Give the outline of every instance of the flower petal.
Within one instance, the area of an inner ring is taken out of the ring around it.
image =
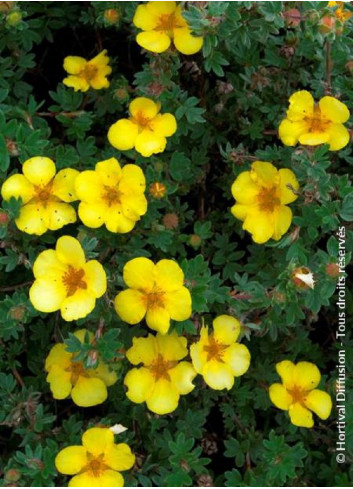
[[[229,346],[225,351],[223,355],[223,360],[231,369],[233,375],[237,377],[242,375],[248,370],[250,363],[250,352],[246,346],[238,343]]]
[[[84,432],[82,436],[82,443],[86,450],[93,455],[99,455],[104,453],[114,442],[114,435],[112,431],[108,428],[93,427]]]
[[[281,204],[285,205],[293,202],[299,197],[293,192],[292,188],[297,191],[299,188],[299,184],[294,173],[288,169],[280,169],[279,171],[280,181],[279,185],[280,191],[280,196]]]
[[[121,179],[119,183],[119,191],[125,193],[132,192],[135,194],[144,192],[146,186],[146,182],[144,174],[140,167],[132,164],[128,164],[123,167],[122,172]]]
[[[220,315],[214,319],[213,323],[214,335],[215,339],[220,343],[227,345],[231,345],[233,343],[238,339],[240,332],[240,325],[239,321],[235,318],[231,316],[227,315]]]
[[[107,228],[110,232],[117,233],[126,233],[131,231],[135,225],[136,221],[124,215],[123,209],[121,204],[116,204],[111,206],[107,213],[105,217],[105,223]]]
[[[57,455],[55,459],[55,465],[58,471],[63,474],[69,475],[73,475],[81,471],[88,462],[86,449],[82,446],[69,446],[60,451]]]
[[[227,364],[219,362],[215,360],[211,360],[206,363],[202,371],[202,375],[205,381],[212,389],[219,390],[225,389],[229,390],[233,387],[234,383],[234,376],[231,369]]]
[[[313,146],[326,143],[329,141],[330,137],[329,133],[327,131],[324,131],[320,132],[308,132],[300,135],[298,139],[299,139],[299,142],[303,145],[308,145]]]
[[[295,366],[293,374],[293,380],[296,386],[300,386],[301,390],[311,390],[316,388],[320,382],[321,376],[320,372],[318,368],[315,364],[308,362],[298,362]]]
[[[91,170],[87,170],[79,174],[75,180],[75,189],[78,199],[84,202],[101,202],[102,195],[103,191],[103,183],[100,174],[95,171]]]
[[[146,4],[140,4],[135,11],[133,19],[133,24],[137,27],[145,31],[153,30],[157,26],[159,17],[158,15],[148,9]]]
[[[52,347],[46,359],[45,364],[45,370],[48,371],[55,365],[59,365],[64,370],[71,365],[72,354],[66,351],[67,346],[63,343],[58,343]]]
[[[121,443],[116,445],[110,445],[107,449],[104,454],[104,459],[106,464],[112,469],[116,471],[124,471],[130,469],[134,465],[135,461],[135,455],[131,451],[130,447],[125,443]]]
[[[96,260],[90,260],[84,265],[85,277],[89,290],[93,292],[96,298],[100,298],[106,291],[107,287],[107,282],[106,273],[102,265]]]
[[[121,319],[129,324],[136,324],[140,322],[144,317],[146,313],[147,307],[146,299],[144,294],[137,290],[132,289],[128,289],[121,292],[115,297],[114,306],[117,313]]]
[[[184,395],[189,393],[196,387],[192,382],[197,375],[191,363],[184,361],[185,362],[180,362],[177,366],[169,370],[169,374],[171,379],[171,381],[178,390],[180,394]]]
[[[187,319],[191,316],[192,312],[192,303],[191,296],[189,290],[185,287],[180,287],[180,288],[171,292],[167,292],[164,296],[165,306],[170,315],[171,319],[178,321],[183,321]]]
[[[100,378],[105,384],[106,386],[110,386],[115,384],[118,378],[116,372],[111,370],[110,369],[108,365],[102,362],[100,362],[97,367],[97,368],[92,371],[92,376]],[[87,372],[90,373],[90,371]]]
[[[49,313],[59,310],[66,297],[66,290],[61,280],[51,277],[43,277],[35,280],[29,291],[29,297],[32,304],[35,309],[41,312]]]
[[[314,100],[312,96],[308,91],[303,90],[293,93],[289,100],[290,106],[287,112],[287,116],[290,120],[295,121],[299,121],[308,116],[312,115],[314,110]]]
[[[304,400],[305,406],[319,416],[321,419],[326,420],[329,416],[331,412],[332,408],[332,400],[329,394],[323,391],[315,389],[308,394]]]
[[[147,309],[146,316],[146,322],[149,327],[154,330],[162,334],[163,335],[167,333],[169,329],[170,325],[170,315],[166,309],[162,307],[155,306]]]
[[[207,362],[207,352],[204,351],[204,346],[201,341],[194,343],[190,346],[190,354],[192,361],[193,366],[195,369],[197,373],[202,374],[203,369],[205,365]]]
[[[275,211],[273,217],[273,232],[272,239],[278,240],[287,232],[291,224],[292,220],[292,212],[290,208],[286,206],[280,205]]]
[[[39,278],[44,277],[50,275],[54,278],[58,278],[58,276],[63,274],[66,270],[66,266],[58,260],[55,250],[50,249],[44,251],[39,254],[35,261],[33,265],[33,273],[35,278]]]
[[[22,204],[26,204],[28,202],[33,198],[34,194],[34,186],[24,175],[16,174],[9,177],[3,184],[1,188],[1,192],[2,198],[6,201],[10,200],[11,197],[18,199],[20,196],[22,200]]]
[[[252,204],[255,200],[261,189],[252,179],[248,170],[244,172],[240,173],[234,182],[231,188],[232,194],[235,199],[241,204]]]
[[[52,190],[53,195],[65,202],[72,202],[77,200],[75,189],[75,181],[79,173],[78,171],[70,168],[65,168],[67,169],[60,170],[56,175],[54,179]]]
[[[256,161],[251,164],[250,176],[251,180],[256,184],[266,188],[272,188],[275,184],[279,183],[279,177],[278,172],[276,168],[272,163],[261,161]]]
[[[70,394],[72,389],[71,376],[71,372],[67,371],[60,365],[52,365],[46,379],[50,385],[50,389],[53,395],[54,399],[61,400],[67,398]]]
[[[116,158],[111,158],[97,163],[95,169],[95,174],[98,174],[103,185],[111,187],[116,187],[122,176],[122,171],[118,161]]]
[[[290,419],[293,425],[301,427],[312,428],[314,424],[312,414],[310,411],[298,403],[293,403],[289,408],[289,413]]]
[[[121,200],[121,209],[123,214],[126,218],[135,222],[140,219],[140,216],[144,215],[147,211],[147,200],[143,194],[137,194],[135,193],[129,196],[124,195]]]
[[[186,55],[191,55],[197,52],[202,48],[203,42],[203,37],[197,36],[192,35],[191,31],[189,27],[184,27],[173,29],[174,36],[173,41],[175,46],[178,51]]]
[[[346,105],[335,98],[330,96],[324,96],[319,102],[320,111],[323,118],[331,121],[335,123],[340,123],[340,124],[344,123],[349,119],[350,115],[349,110]]]
[[[83,77],[79,75],[78,76],[72,75],[69,76],[63,79],[63,84],[66,86],[73,88],[75,92],[79,91],[86,92],[90,87],[90,86],[87,80]]]
[[[108,396],[107,389],[105,383],[101,379],[92,377],[88,378],[80,376],[77,381],[71,392],[71,398],[75,404],[81,407],[89,407],[97,405],[102,403],[106,400]]]
[[[146,290],[151,290],[154,284],[153,278],[155,265],[150,259],[143,257],[138,257],[127,262],[124,267],[123,272],[123,277],[124,281],[128,287],[135,289]]]
[[[293,401],[292,397],[287,390],[282,384],[277,383],[270,385],[269,391],[269,395],[272,402],[276,407],[282,410],[289,410],[289,408]]]
[[[280,139],[284,145],[289,146],[295,146],[298,142],[301,135],[307,133],[309,130],[309,124],[304,120],[294,121],[287,119],[283,119],[280,125],[278,130]]]
[[[151,396],[147,400],[146,402],[148,409],[155,413],[160,415],[167,414],[173,412],[177,408],[180,396],[176,387],[172,383],[165,379],[161,378],[155,383],[155,387]]]
[[[136,137],[135,146],[136,151],[140,153],[142,156],[147,157],[151,156],[153,154],[159,153],[164,151],[167,142],[166,138],[148,129],[145,129]]]
[[[179,336],[174,332],[173,333],[164,335],[162,334],[157,334],[155,338],[157,346],[158,353],[162,355],[165,360],[172,362],[177,361],[185,357],[188,353],[187,344],[187,340],[185,337]]]
[[[151,99],[144,97],[138,97],[131,101],[129,106],[129,110],[132,116],[138,119],[142,116],[145,119],[153,119],[157,114],[159,110],[159,104],[156,103]]]
[[[152,394],[155,382],[155,379],[149,369],[143,367],[136,369],[129,370],[124,379],[124,384],[127,388],[126,396],[134,403],[141,403],[146,401]]]
[[[66,203],[56,202],[51,202],[47,204],[46,213],[46,217],[48,229],[53,230],[57,230],[68,224],[75,222],[77,218],[75,209],[71,205]]]
[[[147,31],[137,34],[136,38],[136,42],[143,48],[149,51],[156,53],[161,53],[167,50],[171,44],[171,40],[169,36],[163,31],[157,31],[151,30],[153,31]]]
[[[274,230],[274,223],[273,218],[271,213],[260,211],[248,213],[246,218],[243,224],[242,228],[252,234],[253,241],[259,244],[262,244],[266,242],[273,236]]]
[[[327,128],[327,132],[329,135],[329,139],[328,144],[329,142],[330,148],[329,146],[330,151],[337,151],[343,148],[349,143],[350,139],[350,134],[348,130],[341,124],[332,124]]]
[[[55,163],[50,159],[46,157],[41,157],[37,156],[26,160],[23,164],[22,170],[24,175],[32,184],[40,186],[45,186],[54,178],[56,171]]]
[[[134,365],[138,365],[140,362],[147,366],[152,364],[159,352],[158,349],[158,345],[156,339],[157,338],[150,334],[147,337],[133,338],[133,346],[127,350],[126,355],[127,359]]]
[[[73,477],[69,482],[68,487],[124,487],[124,480],[122,475],[118,472],[111,470],[104,470],[99,476],[95,476],[90,472],[86,471],[80,474]]]
[[[293,389],[294,383],[294,377],[295,365],[292,361],[285,360],[276,364],[276,370],[278,374],[281,378],[283,385],[289,390]]]
[[[29,203],[21,207],[19,217],[15,221],[16,225],[18,229],[29,234],[41,235],[48,230],[48,216],[45,207],[39,204],[31,204]]]
[[[163,259],[158,262],[155,266],[154,272],[155,282],[157,287],[165,291],[171,292],[179,289],[183,286],[184,278],[184,274],[182,270],[178,264],[174,260]]]
[[[177,128],[177,124],[174,115],[167,113],[162,114],[157,114],[151,122],[150,125],[151,129],[157,134],[161,136],[168,137],[172,136],[176,132]]]
[[[135,145],[136,138],[138,134],[138,128],[137,124],[127,119],[120,119],[110,127],[107,136],[110,144],[114,147],[120,150],[127,150],[132,149]]]
[[[57,240],[56,247],[56,251],[58,259],[63,263],[71,265],[75,267],[83,267],[85,263],[85,255],[80,242],[76,239],[70,236],[62,236]]]
[[[78,74],[85,69],[87,63],[86,59],[76,56],[69,56],[65,57],[63,66],[65,71],[70,74],[72,75],[76,75]]]
[[[96,299],[94,295],[91,291],[82,289],[78,289],[73,295],[66,298],[61,305],[61,312],[62,318],[66,321],[71,321],[80,319],[85,317],[92,312],[95,306]]]
[[[92,228],[97,228],[101,226],[105,223],[106,217],[109,210],[108,206],[102,203],[98,202],[87,203],[85,202],[80,202],[78,209],[78,213],[80,218],[85,226]]]
[[[177,8],[177,5],[175,1],[149,1],[147,4],[149,12],[159,16],[165,15],[169,15],[175,12]]]

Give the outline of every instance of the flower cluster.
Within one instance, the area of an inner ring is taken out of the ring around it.
[[[103,50],[99,54],[89,61],[81,57],[75,56],[69,56],[64,59],[64,68],[69,76],[64,79],[63,82],[66,86],[74,88],[75,91],[80,91],[85,92],[90,88],[97,90],[109,87],[110,84],[107,77],[112,71],[112,69],[109,65],[109,58],[107,55],[107,50]]]

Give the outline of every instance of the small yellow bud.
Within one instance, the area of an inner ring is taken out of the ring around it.
[[[155,182],[151,184],[149,188],[149,192],[155,199],[159,199],[163,198],[167,193],[166,185],[160,182]]]
[[[7,25],[13,27],[17,25],[21,22],[22,18],[22,16],[21,12],[17,11],[13,11],[7,15],[6,20]]]

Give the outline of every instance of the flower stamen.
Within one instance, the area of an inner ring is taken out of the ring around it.
[[[66,288],[67,292],[67,297],[73,296],[78,289],[87,289],[87,283],[83,280],[85,273],[83,269],[76,269],[69,264],[68,271],[62,276],[62,281]]]
[[[223,358],[224,350],[227,349],[227,345],[220,343],[214,339],[213,335],[209,335],[209,344],[206,346],[204,346],[204,351],[207,352],[207,361],[209,361],[213,359],[220,362],[224,363]]]

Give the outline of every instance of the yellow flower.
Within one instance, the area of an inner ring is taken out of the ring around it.
[[[299,142],[300,144],[313,146],[325,143],[329,144],[329,149],[334,152],[341,149],[347,145],[350,139],[349,132],[343,125],[350,117],[350,113],[346,105],[333,97],[327,96],[321,98],[318,104],[315,104],[313,97],[309,92],[304,90],[295,93],[289,98],[290,105],[287,111],[287,116],[281,123],[279,127],[279,136],[284,145],[293,146]]]
[[[146,316],[147,325],[152,329],[164,334],[168,332],[170,325],[170,320],[183,321],[191,317],[191,296],[189,290],[183,286],[184,276],[183,272],[176,262],[164,259],[159,261],[156,265],[150,260],[143,257],[139,257],[127,262],[123,271],[123,278],[129,289],[121,292],[115,297],[115,309],[120,318],[129,324],[137,324]]]
[[[60,309],[62,317],[66,322],[86,317],[94,308],[96,300],[105,293],[107,285],[106,274],[101,264],[96,259],[86,262],[84,252],[78,240],[69,236],[63,236],[57,240],[56,249],[46,250],[39,254],[33,265],[33,272],[36,279],[30,289],[29,293],[30,301],[36,310],[47,313],[56,311]]]
[[[135,457],[131,452],[130,448],[126,443],[114,444],[114,433],[108,428],[104,428],[94,427],[87,430],[82,437],[82,445],[69,446],[60,451],[55,458],[55,465],[59,473],[75,476],[69,482],[68,487],[124,487],[124,480],[120,472],[130,469],[135,464]]]
[[[137,7],[133,20],[134,25],[144,31],[137,35],[136,40],[139,45],[145,49],[157,53],[165,52],[169,47],[172,41],[178,51],[184,54],[189,55],[196,53],[202,48],[204,38],[191,35],[191,30],[182,15],[181,6],[172,1],[151,1]]]
[[[80,91],[85,92],[90,88],[97,90],[104,88],[108,88],[110,84],[107,77],[112,71],[112,69],[109,65],[109,58],[107,55],[107,50],[103,50],[99,54],[89,61],[81,57],[75,56],[69,56],[64,59],[64,64],[63,64],[65,71],[70,75],[63,80],[64,85],[74,88],[75,91]]]
[[[298,189],[299,185],[293,172],[288,169],[283,169],[277,170],[271,163],[259,161],[255,161],[251,166],[251,170],[241,173],[236,179],[232,186],[232,193],[237,202],[231,209],[232,214],[238,219],[244,222],[242,228],[251,233],[253,240],[257,243],[262,244],[272,238],[278,240],[284,235],[290,226],[292,218],[292,213],[290,208],[285,205],[297,200],[297,195],[292,191]]]
[[[79,205],[78,212],[80,218],[86,226],[93,228],[97,228],[105,224],[108,230],[115,233],[126,233],[132,230],[141,215],[145,214],[147,210],[147,201],[144,195],[145,185],[145,178],[143,172],[138,166],[131,164],[125,165],[122,169],[115,157],[110,159],[97,163],[94,170],[84,171],[77,178],[75,182],[75,188],[78,199],[82,200]]]
[[[65,225],[76,221],[76,213],[73,207],[67,203],[77,200],[74,188],[74,182],[79,172],[70,168],[61,170],[56,175],[56,168],[54,163],[50,158],[36,156],[24,162],[22,170],[24,174],[16,174],[9,177],[4,183],[1,190],[2,197],[6,202],[12,197],[23,199],[19,217],[15,221],[18,229],[29,234],[41,235],[48,230],[57,230],[61,228]]]
[[[109,370],[108,366],[104,362],[99,362],[97,367],[93,369],[86,369],[81,361],[75,361],[75,355],[66,351],[66,345],[63,343],[57,343],[51,350],[45,362],[45,369],[48,373],[47,380],[50,384],[50,388],[55,399],[64,399],[71,395],[73,402],[81,407],[89,407],[103,403],[107,398],[107,386],[113,385],[117,380],[116,373]],[[73,333],[83,344],[87,330],[83,329]],[[91,342],[94,337],[92,333],[88,333]]]
[[[341,21],[343,23],[347,21],[353,14],[353,12],[345,10],[345,2],[343,1],[329,1],[328,4],[329,7],[338,7],[335,11],[335,15],[337,19]]]
[[[160,415],[170,413],[177,408],[180,396],[190,393],[195,387],[192,382],[197,374],[189,361],[178,362],[188,354],[186,337],[178,336],[174,331],[171,335],[162,335],[158,333],[155,337],[150,334],[145,338],[133,338],[133,346],[125,353],[128,359],[133,365],[144,364],[139,368],[134,368],[127,373],[123,383],[128,387],[127,396],[132,402],[139,403],[146,402],[148,409]]]
[[[319,370],[316,365],[308,362],[300,362],[296,364],[286,360],[276,364],[276,369],[278,374],[282,380],[282,384],[276,383],[271,385],[269,391],[270,398],[273,404],[279,409],[288,411],[291,422],[296,426],[312,428],[314,424],[311,410],[322,419],[326,420],[329,416],[332,408],[332,401],[330,396],[326,392],[316,389],[320,381],[321,376]]]
[[[213,333],[209,334],[207,326],[202,327],[199,341],[190,346],[190,352],[192,363],[197,373],[201,374],[204,380],[212,389],[219,390],[226,389],[230,390],[234,384],[234,378],[242,375],[248,370],[250,363],[250,354],[247,347],[236,342],[240,333],[240,325],[238,320],[233,317],[226,315],[220,315],[213,322]]]
[[[143,156],[148,157],[153,154],[163,152],[166,146],[167,141],[167,137],[171,136],[176,132],[177,126],[175,118],[172,114],[168,113],[160,114],[160,103],[156,103],[152,100],[144,97],[138,97],[130,103],[129,108],[131,115],[130,119],[120,119],[109,128],[108,135],[108,139],[111,145],[120,150],[129,150],[133,148]]]

